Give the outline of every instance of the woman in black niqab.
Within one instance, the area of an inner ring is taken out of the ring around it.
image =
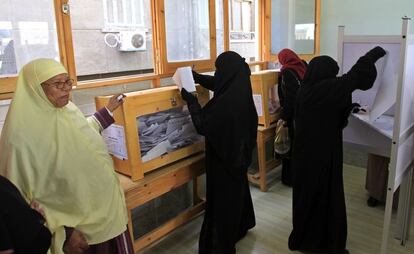
[[[229,51],[221,54],[215,62],[216,70],[214,76],[203,75],[193,72],[195,82],[210,90],[214,91],[214,97],[202,108],[195,97],[182,88],[182,98],[187,101],[189,110],[195,127],[199,133],[205,136],[206,154],[206,210],[199,241],[199,253],[219,253],[228,254],[235,253],[235,245],[249,230],[255,226],[255,220],[253,206],[247,178],[247,169],[251,162],[252,152],[256,142],[256,138],[258,119],[252,96],[249,67],[241,56],[234,52]]]
[[[312,59],[305,74],[304,81],[296,99],[297,103],[295,117],[295,138],[293,146],[292,163],[294,175],[293,180],[293,229],[289,238],[289,249],[294,250],[341,254],[346,253],[347,223],[342,170],[343,153],[342,148],[342,130],[346,125],[350,109],[352,92],[357,89],[366,90],[372,87],[377,74],[375,62],[386,53],[382,48],[376,47],[360,58],[348,73],[340,77],[336,77],[339,69],[336,61],[328,56],[320,56]]]

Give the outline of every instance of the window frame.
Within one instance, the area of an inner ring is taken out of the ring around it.
[[[272,54],[271,49],[272,44],[271,43],[271,0],[265,0],[265,7],[263,11],[263,15],[265,25],[264,30],[264,35],[265,33],[264,39],[263,50],[264,58],[268,61],[278,61],[278,57],[277,54]],[[309,61],[314,57],[320,54],[320,20],[321,0],[315,0],[315,21],[314,44],[314,50],[313,54],[298,54],[299,58]]]
[[[197,71],[210,71],[214,70],[214,62],[217,56],[216,31],[215,0],[209,0],[210,59],[178,62],[168,62],[166,51],[164,0],[150,0],[153,35],[152,46],[153,52],[154,70],[154,74],[140,74],[128,76],[119,76],[111,78],[91,80],[79,82],[77,80],[75,59],[72,35],[70,11],[67,15],[63,11],[63,5],[68,5],[70,0],[53,0],[57,32],[60,60],[68,71],[69,75],[75,79],[74,90],[121,85],[125,85],[142,81],[151,81],[151,88],[161,87],[161,79],[171,77],[178,67],[194,65]],[[258,61],[248,62],[249,66],[253,68],[265,69],[267,61],[277,61],[277,55],[271,55],[271,38],[270,34],[271,16],[271,0],[258,0],[258,45],[259,57]],[[0,100],[12,98],[17,82],[17,76],[0,77]],[[224,50],[228,51],[230,47],[230,33],[231,21],[229,11],[230,5],[228,0],[221,0],[223,7]],[[320,0],[315,0],[315,49],[314,54],[304,55],[300,55],[301,58],[308,60],[319,54],[320,6]]]
[[[185,61],[169,62],[167,58],[167,44],[165,18],[165,11],[164,0],[156,0],[156,13],[155,18],[158,24],[158,34],[161,35],[158,41],[158,50],[156,62],[160,62],[160,73],[165,74],[173,74],[177,68],[185,66],[194,66],[194,70],[211,70],[214,66],[214,62],[216,58],[217,51],[216,42],[216,29],[215,6],[215,0],[208,0],[209,4],[209,20],[210,42],[210,58],[205,60],[197,60]]]

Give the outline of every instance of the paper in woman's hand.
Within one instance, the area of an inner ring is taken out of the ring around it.
[[[188,92],[194,92],[196,91],[195,87],[195,83],[193,78],[192,71],[191,67],[187,66],[189,67],[184,67],[178,68],[172,78],[174,82],[179,88],[180,90],[184,87]]]

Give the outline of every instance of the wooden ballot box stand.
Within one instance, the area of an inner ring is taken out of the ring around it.
[[[275,136],[275,131],[276,123],[279,118],[280,113],[279,100],[277,91],[279,71],[275,70],[265,70],[263,71],[253,72],[251,76],[251,80],[253,95],[258,116],[257,145],[257,163],[258,173],[249,173],[248,178],[251,183],[256,184],[260,186],[261,191],[267,191],[266,176],[267,172],[279,165],[280,161],[275,159],[273,155],[273,147],[269,153],[269,144],[273,145],[273,141]]]
[[[200,181],[199,177],[205,172],[205,164],[204,153],[199,153],[160,168],[146,175],[142,180],[136,181],[132,181],[130,177],[119,174],[120,182],[125,194],[126,204],[128,212],[128,226],[133,242],[134,252],[143,249],[175,229],[194,218],[202,213],[205,207],[205,201],[200,196],[199,191]],[[193,180],[193,195],[192,206],[158,227],[138,238],[134,237],[134,229],[132,215],[132,210],[144,205],[148,202],[169,192],[189,182]]]
[[[270,156],[265,156],[270,153],[266,149],[267,145],[266,144],[270,142],[273,145],[275,134],[276,124],[274,123],[268,127],[258,126],[257,135],[257,152],[258,168],[258,172],[253,174],[249,173],[248,176],[249,181],[254,184],[259,185],[261,191],[267,191],[267,173],[271,170],[275,168],[280,165],[281,161],[275,158],[273,154],[273,146],[272,147],[270,152],[272,155]]]

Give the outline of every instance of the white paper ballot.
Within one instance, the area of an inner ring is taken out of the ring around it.
[[[113,124],[106,129],[102,131],[102,135],[106,144],[108,148],[108,152],[118,158],[123,160],[128,159],[126,145],[125,140],[124,127],[120,125]]]
[[[196,91],[195,87],[195,83],[193,78],[192,71],[191,67],[187,66],[188,67],[184,67],[178,68],[172,78],[176,85],[180,88],[180,92],[183,87],[189,92],[194,92]]]

